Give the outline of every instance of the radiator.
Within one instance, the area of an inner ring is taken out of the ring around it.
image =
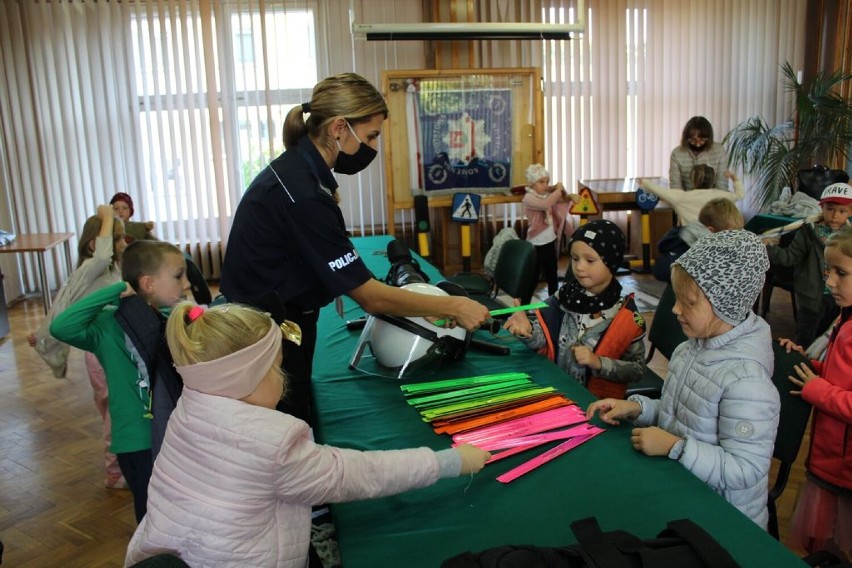
[[[224,248],[221,242],[212,243],[208,242],[205,243],[185,244],[182,249],[191,257],[202,273],[207,280],[216,280],[220,279],[224,255]]]

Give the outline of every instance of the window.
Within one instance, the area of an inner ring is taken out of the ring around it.
[[[135,90],[138,100],[138,127],[146,201],[157,225],[193,221],[206,222],[224,215],[230,217],[249,182],[282,146],[281,133],[285,116],[292,107],[308,99],[317,80],[316,5],[300,1],[295,9],[286,2],[268,2],[263,3],[225,2],[208,14],[202,14],[194,7],[157,9],[150,3],[139,6],[131,16],[130,28],[135,70]],[[179,234],[193,230],[174,229]]]

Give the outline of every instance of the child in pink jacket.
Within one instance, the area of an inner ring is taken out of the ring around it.
[[[548,296],[552,296],[558,290],[557,262],[559,237],[567,227],[566,219],[571,200],[578,201],[580,196],[568,194],[561,183],[550,186],[550,173],[540,164],[532,164],[526,170],[527,192],[523,200],[525,211],[529,224],[527,239],[536,247],[537,272],[544,275],[548,285]]]
[[[364,452],[316,444],[307,423],[275,409],[285,390],[282,372],[282,336],[298,343],[302,337],[297,325],[286,322],[280,328],[268,315],[243,305],[229,304],[207,309],[184,302],[175,308],[166,325],[166,338],[177,369],[184,382],[184,390],[170,418],[162,448],[156,460],[149,487],[147,512],[130,542],[125,562],[127,567],[157,554],[172,553],[191,566],[219,567],[246,566],[306,567],[309,550],[312,505],[384,496],[434,484],[439,478],[479,472],[491,454],[469,445],[436,452],[428,448]]]

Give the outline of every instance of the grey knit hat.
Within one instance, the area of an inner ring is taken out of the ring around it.
[[[743,230],[731,230],[707,235],[701,238],[674,263],[679,265],[692,277],[708,299],[716,316],[730,325],[737,325],[745,320],[762,290],[769,264],[765,245],[751,232]]]

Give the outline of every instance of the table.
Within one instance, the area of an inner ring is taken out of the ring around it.
[[[661,238],[673,225],[672,208],[666,203],[660,200],[653,212],[662,212],[662,215],[641,209],[637,203],[636,198],[637,179],[647,179],[667,186],[667,181],[662,178],[646,176],[634,178],[613,178],[578,180],[578,193],[584,189],[590,190],[601,209],[601,213],[609,211],[641,211],[641,239],[642,273],[651,271],[652,243]],[[652,229],[652,216],[659,226]]]
[[[756,234],[760,234],[766,231],[792,223],[801,219],[787,216],[765,213],[763,214],[758,214],[753,217],[746,223],[744,228]]]
[[[34,233],[30,234],[18,234],[14,241],[0,248],[0,253],[33,253],[37,261],[45,315],[49,311],[52,301],[49,285],[47,279],[45,256],[47,252],[63,243],[67,269],[69,275],[73,269],[71,260],[70,239],[76,234],[72,233]]]
[[[667,459],[646,457],[630,449],[628,427],[609,428],[607,432],[510,484],[500,484],[494,478],[545,450],[548,446],[489,465],[476,476],[441,480],[431,487],[379,499],[331,506],[344,567],[349,568],[381,566],[436,567],[445,559],[466,550],[476,551],[508,543],[556,546],[574,542],[569,526],[571,521],[595,515],[604,530],[625,529],[645,538],[655,536],[669,520],[689,517],[709,531],[745,567],[805,566],[799,559],[677,463]],[[324,443],[364,450],[380,450],[422,446],[440,449],[450,447],[449,437],[436,435],[403,400],[398,381],[360,374],[347,366],[361,331],[349,331],[331,306],[321,311],[313,383],[317,422],[314,434]],[[542,356],[537,355],[503,332],[498,340],[512,349],[509,358],[469,351],[464,360],[445,367],[434,378],[451,378],[517,370],[528,372],[540,385],[554,385],[585,407],[594,397]],[[383,253],[390,237],[364,237],[353,239],[359,253],[376,276],[383,276],[389,267]],[[345,319],[352,319],[364,313],[349,298],[345,302]],[[433,266],[420,262],[434,282],[441,278]],[[481,340],[490,337],[486,332],[476,332]]]

